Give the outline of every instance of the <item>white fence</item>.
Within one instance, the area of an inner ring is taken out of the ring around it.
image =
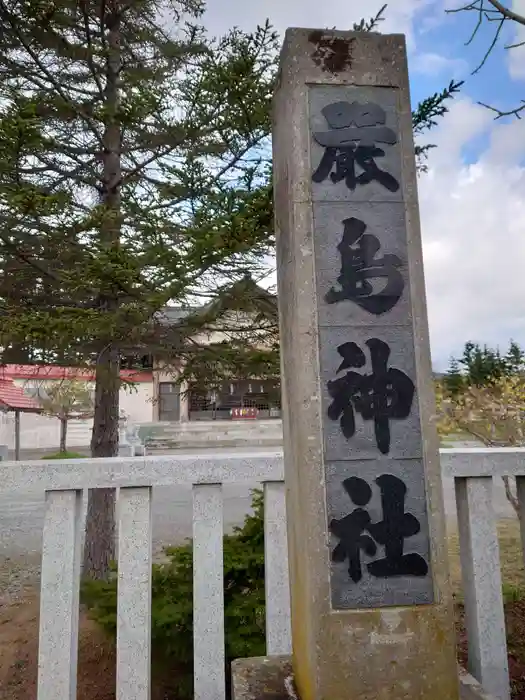
[[[222,545],[223,521],[222,484],[263,482],[265,493],[265,531],[267,647],[269,655],[290,653],[290,619],[282,455],[277,451],[256,456],[239,454],[212,459],[202,459],[195,455],[0,463],[0,491],[39,489],[47,492],[43,542],[39,652],[38,700],[74,700],[76,696],[78,627],[78,601],[81,543],[81,496],[83,487],[119,487],[118,509],[117,700],[149,700],[151,587],[151,487],[193,483],[194,611],[194,677],[195,697],[199,700],[219,700],[225,693],[223,575]]]
[[[82,535],[81,528],[81,495],[84,488],[104,487],[119,488],[118,522],[117,700],[149,700],[150,669],[151,573],[151,487],[184,484],[193,484],[194,610],[194,690],[196,700],[222,700],[225,695],[225,668],[222,533],[223,529],[222,484],[261,482],[265,492],[265,545],[267,654],[272,655],[289,654],[291,645],[283,468],[281,451],[262,453],[236,453],[209,458],[189,455],[61,461],[7,462],[0,463],[0,490],[7,491],[39,488],[47,493],[43,543],[39,645],[38,700],[75,700],[76,692],[78,629],[78,597]],[[455,478],[469,652],[469,671],[495,699],[509,700],[509,685],[498,543],[492,501],[493,478],[505,474],[517,477],[519,499],[525,509],[525,449],[450,449],[441,451],[442,475]]]

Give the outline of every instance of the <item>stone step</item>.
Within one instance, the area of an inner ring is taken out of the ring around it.
[[[169,424],[157,427],[154,430],[163,435],[174,434],[207,433],[237,433],[256,432],[267,433],[282,432],[282,426],[281,422],[274,421],[273,423],[259,423],[255,421],[245,421],[247,422],[218,423],[216,424],[208,422],[201,424],[197,423],[191,423]]]
[[[278,447],[282,447],[282,437],[247,437],[243,438],[236,438],[218,437],[212,440],[178,439],[180,440],[151,440],[146,443],[147,454],[155,454],[168,453],[176,450],[194,448],[208,449],[214,447],[220,448],[257,446]]]
[[[225,421],[194,423],[160,423],[140,427],[139,436],[142,431],[142,439],[149,442],[161,440],[178,441],[194,440],[207,442],[222,439],[252,439],[269,437],[273,439],[282,440],[282,424],[280,420],[260,421],[233,422]]]

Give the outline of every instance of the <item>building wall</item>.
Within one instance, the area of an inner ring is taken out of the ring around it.
[[[176,367],[168,368],[157,363],[151,376],[151,381],[142,381],[135,383],[133,389],[122,389],[120,393],[120,406],[127,416],[130,423],[146,423],[159,421],[159,383],[164,382],[176,382],[179,374]],[[58,419],[37,414],[20,413],[21,447],[27,449],[59,449],[60,424]],[[69,421],[68,430],[68,445],[72,447],[88,446],[91,440],[92,420]],[[5,444],[14,449],[14,413],[4,414],[0,412],[0,444]],[[251,324],[251,319],[248,315],[236,312],[232,312],[224,315],[219,324],[232,328],[239,328],[241,333],[243,326]],[[234,331],[226,332],[219,330],[196,336],[194,341],[204,345],[226,341],[234,335]],[[189,399],[186,386],[181,384],[180,395],[180,422],[189,421]],[[42,379],[30,379],[26,373],[23,378],[19,378],[8,371],[8,378],[13,380],[17,386],[31,388],[41,385]],[[47,375],[44,367],[43,377],[46,383],[54,380]],[[95,382],[87,382],[94,388]],[[11,367],[16,372],[16,366]],[[73,375],[78,372],[73,369]]]
[[[153,421],[154,403],[154,392],[153,381],[137,383],[131,390],[120,389],[120,407],[126,414],[130,423],[144,423]]]
[[[58,418],[29,413],[20,413],[20,419],[21,449],[59,449],[60,423]],[[120,389],[120,407],[128,417],[129,423],[148,423],[154,420],[153,382],[141,382],[134,385],[133,389]],[[68,446],[73,447],[89,446],[93,422],[90,418],[89,420],[71,420],[68,425]],[[0,413],[0,444],[7,444],[10,449],[14,449],[15,422],[14,413]],[[41,382],[28,379],[13,379],[14,383],[18,386],[28,388],[32,386],[38,386]],[[94,389],[94,382],[89,383]]]
[[[243,312],[231,311],[224,314],[218,322],[219,328],[200,333],[194,336],[195,343],[199,345],[207,345],[227,342],[236,336],[242,336],[243,328],[249,328],[253,322],[252,316]],[[164,382],[177,382],[179,372],[176,366],[168,367],[157,360],[154,364],[153,395],[153,421],[160,421],[160,390],[159,385]],[[180,422],[190,421],[190,399],[187,384],[180,384]],[[257,346],[262,349],[265,344],[261,341]],[[196,418],[194,412],[192,420]]]
[[[224,314],[218,322],[219,330],[212,329],[194,336],[195,343],[202,345],[221,343],[241,334],[244,328],[250,327],[253,322],[253,317],[247,313],[235,311],[231,311]],[[163,382],[176,382],[180,371],[175,367],[168,367],[159,362],[154,362],[153,398],[153,421],[160,421],[159,407],[160,403],[160,395],[159,384]],[[190,403],[187,384],[181,384],[180,391],[180,422],[190,421]],[[257,347],[264,348],[264,343],[260,342]]]

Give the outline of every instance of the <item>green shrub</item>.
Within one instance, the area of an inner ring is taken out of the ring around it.
[[[224,537],[225,640],[228,678],[230,663],[234,658],[265,655],[264,544],[263,493],[255,490],[252,504],[255,513],[246,517],[242,527],[235,528],[233,534]],[[193,698],[193,586],[192,543],[166,549],[167,563],[153,565],[152,576],[152,660],[157,677],[172,680],[171,688],[179,698]],[[117,597],[117,576],[115,568],[109,581],[85,581],[82,585],[82,600],[87,606],[91,617],[112,637],[116,637]]]
[[[502,591],[504,603],[515,603],[520,601],[525,598],[525,590],[522,586],[518,586],[511,584],[507,583],[503,583],[502,587]]]
[[[63,452],[59,452],[44,456],[40,459],[46,460],[53,459],[69,459],[86,458],[86,455],[81,454],[74,452],[67,451]]]

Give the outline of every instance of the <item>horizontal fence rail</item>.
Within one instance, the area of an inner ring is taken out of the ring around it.
[[[228,452],[224,450],[218,456],[202,457],[196,454],[158,455],[130,457],[96,458],[61,460],[0,461],[1,476],[0,491],[32,490],[71,490],[89,488],[112,488],[141,485],[160,486],[205,483],[220,483],[224,484],[248,482],[284,481],[284,472],[282,448],[253,452],[247,449]],[[525,477],[525,448],[444,448],[439,451],[443,477],[516,476]]]
[[[441,448],[440,453],[440,460],[443,477],[475,477],[484,476],[493,477],[525,475],[525,448]]]
[[[31,490],[65,490],[91,488],[115,488],[120,487],[186,485],[197,484],[234,484],[285,480],[281,450],[254,453],[237,451],[231,453],[221,452],[220,456],[204,457],[195,454],[191,454],[58,460],[40,460],[23,462],[7,461],[0,463],[1,476],[0,491]]]
[[[264,484],[265,583],[267,654],[272,655],[290,654],[291,646],[284,473],[281,449],[253,453],[246,450],[205,457],[192,454],[17,462],[0,462],[0,492],[39,490],[46,493],[46,510],[43,536],[39,644],[38,700],[74,700],[76,696],[80,571],[82,532],[81,514],[83,488],[118,488],[117,700],[149,700],[151,646],[152,487],[193,484],[194,610],[194,691],[196,700],[224,700],[225,692],[224,596],[223,585],[223,484]],[[469,448],[441,450],[442,475],[455,480],[455,486],[469,656],[469,671],[496,700],[509,700],[509,685],[501,577],[496,522],[492,501],[494,478],[506,475],[516,477],[518,501],[525,509],[525,448]],[[521,523],[523,543],[525,539],[524,518]]]

